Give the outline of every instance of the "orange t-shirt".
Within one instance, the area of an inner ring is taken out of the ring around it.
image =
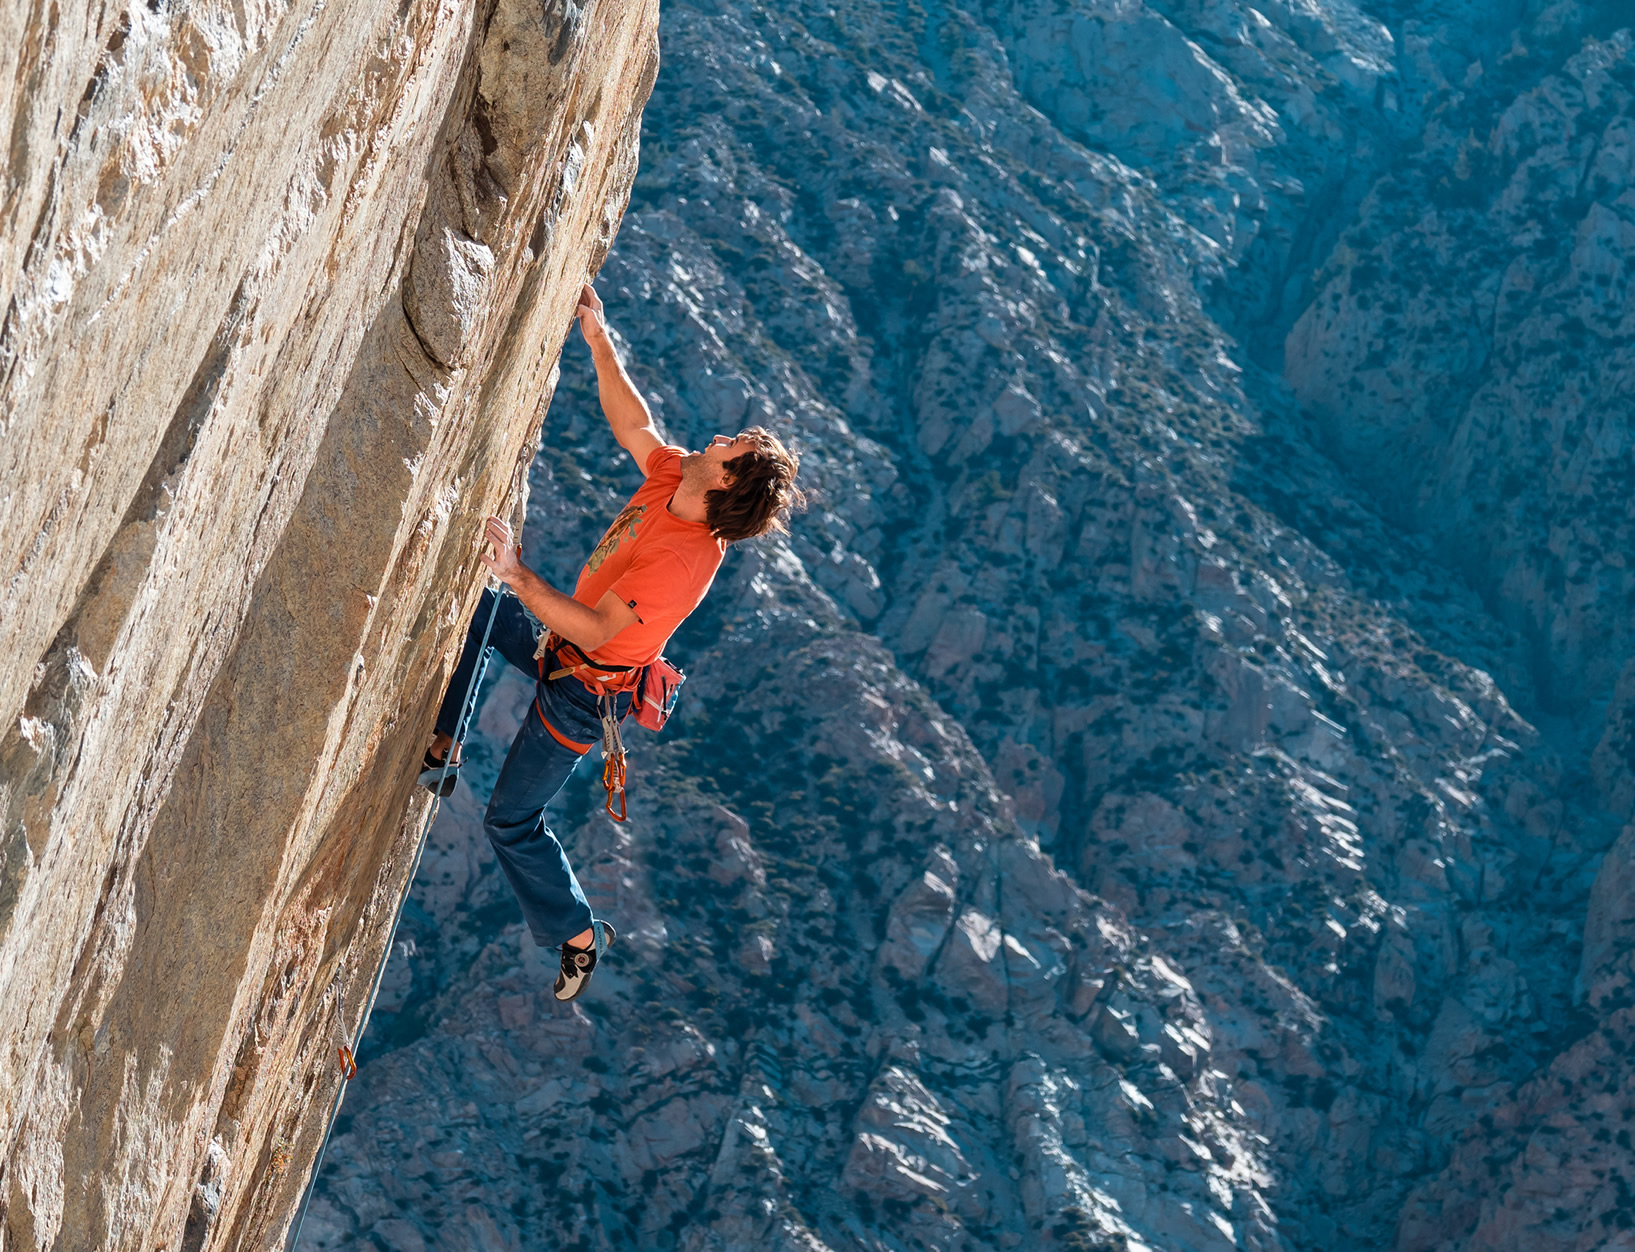
[[[647,479],[617,517],[582,568],[573,597],[593,609],[610,589],[633,608],[639,619],[587,656],[592,661],[609,665],[642,666],[658,658],[676,628],[704,598],[722,560],[726,544],[712,535],[706,524],[677,518],[667,507],[681,481],[681,448],[663,445],[651,454],[646,465]]]

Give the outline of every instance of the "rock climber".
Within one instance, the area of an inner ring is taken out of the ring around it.
[[[570,1001],[582,992],[616,932],[593,914],[561,844],[545,821],[544,811],[602,730],[602,712],[622,720],[642,670],[658,660],[670,636],[707,593],[728,544],[786,528],[786,516],[804,501],[796,480],[799,459],[760,426],[716,437],[700,452],[666,444],[647,405],[617,358],[596,292],[586,283],[576,310],[578,325],[593,355],[601,405],[614,436],[646,477],[586,560],[570,597],[523,564],[509,526],[500,517],[488,517],[480,544],[483,563],[513,594],[501,592],[489,642],[507,661],[537,680],[536,694],[494,786],[483,823],[536,943],[560,949],[561,967],[553,988],[557,1000]],[[420,782],[448,795],[460,757],[454,735],[496,593],[485,588],[438,716]],[[538,638],[530,613],[548,632]],[[453,751],[447,779],[443,761]]]

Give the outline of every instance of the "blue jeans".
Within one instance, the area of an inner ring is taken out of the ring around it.
[[[509,663],[536,680],[536,695],[513,741],[486,810],[484,826],[504,872],[515,893],[535,942],[553,948],[590,927],[594,916],[562,846],[543,818],[545,808],[560,790],[589,746],[602,738],[596,695],[571,675],[551,683],[540,676],[534,624],[515,597],[506,593],[500,599],[489,642]],[[454,735],[463,699],[477,662],[483,632],[494,604],[494,591],[484,590],[436,723],[437,733]],[[616,713],[622,719],[631,700],[628,693],[617,696]],[[561,736],[551,734],[546,719]]]

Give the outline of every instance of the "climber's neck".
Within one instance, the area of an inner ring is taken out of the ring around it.
[[[705,497],[708,486],[701,482],[689,482],[684,480],[669,501],[668,510],[673,516],[685,521],[701,524],[707,522],[707,509]]]

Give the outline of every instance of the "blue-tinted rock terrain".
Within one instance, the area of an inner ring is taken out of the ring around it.
[[[599,770],[584,766],[554,815],[596,906],[622,934],[587,998],[562,1009],[481,833],[481,803],[531,690],[517,673],[490,682],[464,782],[434,829],[303,1237],[305,1249],[1511,1249],[1635,1248],[1635,651],[1630,283],[1635,280],[1635,45],[1625,4],[1528,0],[1036,0],[758,5],[669,2],[633,203],[598,283],[628,365],[678,443],[761,422],[799,444],[813,501],[788,538],[742,546],[669,651],[690,673],[677,717],[659,739],[633,730],[631,822],[601,816]],[[602,424],[587,352],[570,344],[532,477],[527,554],[564,584],[638,477]]]

